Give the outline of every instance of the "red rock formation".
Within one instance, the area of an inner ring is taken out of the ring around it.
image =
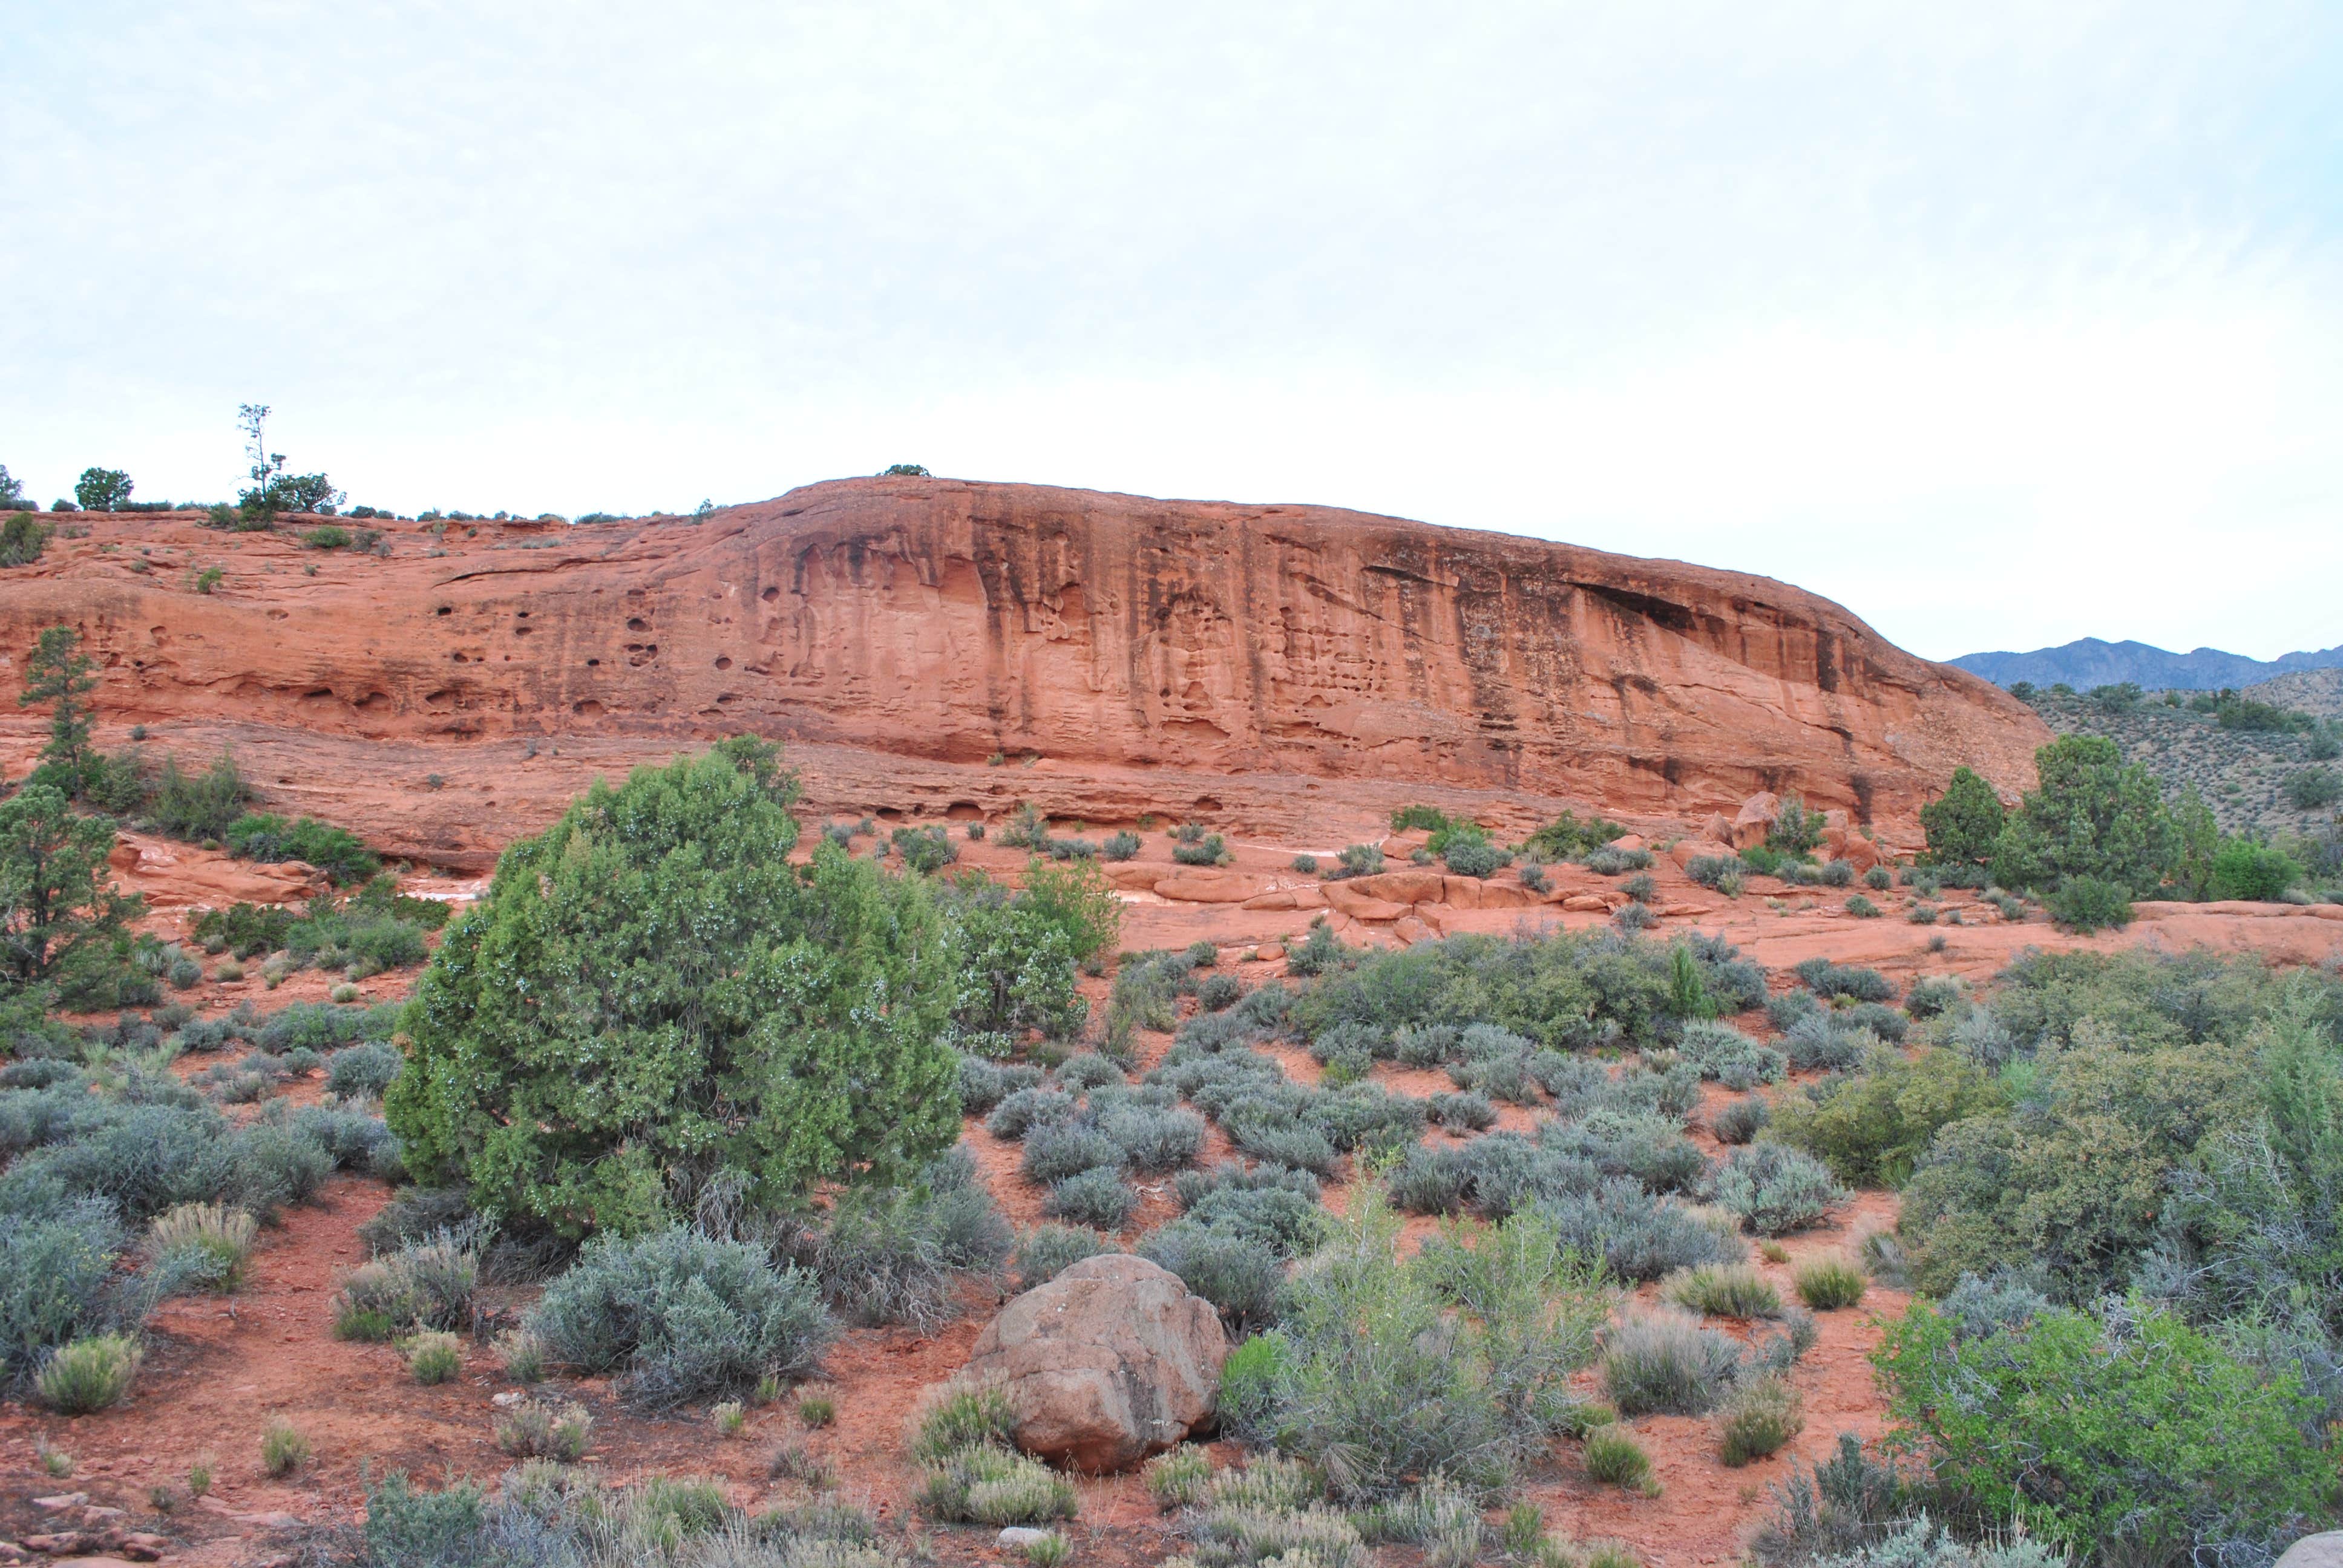
[[[187,518],[89,518],[93,533],[5,578],[0,646],[18,661],[42,625],[74,623],[105,666],[104,714],[152,726],[183,750],[235,739],[283,799],[313,810],[385,789],[380,822],[349,822],[390,849],[476,866],[598,769],[741,729],[799,741],[814,803],[985,812],[1022,794],[1098,821],[1226,809],[1263,819],[1303,779],[1362,786],[1361,800],[1453,792],[1543,809],[1561,799],[1695,819],[1759,790],[1792,790],[1890,829],[1906,829],[1919,804],[1965,761],[2009,793],[2031,781],[2031,749],[2049,738],[2032,711],[1977,678],[1902,653],[1839,606],[1765,578],[1325,508],[1177,502],[1019,485],[866,478],[818,485],[690,524],[392,526],[389,557],[304,550],[293,536],[205,533]],[[532,784],[487,756],[517,760],[532,741],[567,755]],[[193,592],[194,568],[225,567],[216,592]],[[417,769],[464,786],[433,800]]]

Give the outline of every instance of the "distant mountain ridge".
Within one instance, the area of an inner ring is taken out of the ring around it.
[[[2025,652],[1994,651],[1974,653],[1945,661],[2006,688],[2022,680],[2044,686],[2064,682],[2079,689],[2129,681],[2149,689],[2213,689],[2241,687],[2292,671],[2343,667],[2343,645],[2321,650],[2290,652],[2268,662],[2205,647],[2182,655],[2136,641],[2110,642],[2088,637],[2059,647]]]

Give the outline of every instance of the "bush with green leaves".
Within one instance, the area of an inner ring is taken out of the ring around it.
[[[1805,1428],[1802,1399],[1795,1388],[1779,1375],[1764,1375],[1745,1380],[1736,1387],[1724,1407],[1719,1427],[1721,1459],[1725,1465],[1736,1468],[1780,1451]]]
[[[1121,1231],[1138,1206],[1138,1194],[1116,1167],[1101,1166],[1081,1171],[1053,1182],[1043,1207],[1053,1217],[1109,1232]]]
[[[1258,1374],[1265,1386],[1245,1396],[1262,1408],[1248,1418],[1279,1433],[1280,1447],[1316,1464],[1337,1496],[1389,1497],[1434,1472],[1471,1490],[1497,1491],[1573,1421],[1582,1405],[1570,1380],[1594,1358],[1597,1330],[1610,1311],[1597,1266],[1563,1247],[1553,1225],[1524,1214],[1494,1227],[1453,1225],[1408,1260],[1398,1253],[1399,1224],[1375,1182],[1358,1187],[1332,1238],[1289,1283],[1284,1311]]]
[[[2230,1543],[2269,1549],[2328,1517],[2334,1467],[2311,1434],[2314,1406],[2289,1371],[2270,1375],[2172,1313],[2147,1305],[2114,1303],[2096,1315],[2052,1308],[2017,1327],[1963,1339],[1949,1318],[1917,1302],[1873,1353],[1895,1422],[1935,1455],[1935,1477],[1979,1518],[2016,1521],[2046,1540],[2080,1553],[2117,1549],[2137,1560],[2167,1560]]]
[[[599,782],[552,828],[506,850],[485,900],[452,925],[410,1004],[410,1060],[386,1102],[412,1170],[466,1180],[480,1203],[568,1232],[649,1231],[719,1174],[742,1180],[752,1201],[779,1206],[850,1171],[880,1180],[907,1174],[957,1137],[956,1058],[944,1038],[954,958],[924,879],[894,879],[824,844],[803,872],[786,860],[798,829],[787,809],[795,789],[766,749],[729,743],[715,752],[636,772],[618,789]]]
[[[2117,743],[2102,736],[2066,735],[2036,751],[2037,789],[2026,792],[2019,809],[2009,816],[1991,859],[1993,880],[2006,889],[2054,889],[2070,878],[2108,882],[2137,898],[2150,894],[2172,869],[2176,849],[2173,825],[2157,784],[2143,765],[2126,762]]]
[[[1869,1282],[1861,1265],[1848,1256],[1825,1254],[1802,1261],[1794,1271],[1794,1281],[1798,1295],[1805,1306],[1816,1312],[1841,1310],[1859,1303],[1866,1292]]]
[[[788,1258],[814,1274],[829,1309],[846,1322],[865,1325],[905,1323],[930,1332],[957,1316],[960,1286],[970,1274],[990,1275],[1001,1269],[1014,1244],[1013,1233],[962,1149],[956,1149],[926,1167],[916,1185],[900,1189],[850,1188],[836,1199],[825,1225],[797,1230],[786,1250]]]
[[[0,569],[29,565],[40,558],[54,536],[54,525],[45,523],[30,511],[18,509],[0,524]]]
[[[114,889],[107,861],[116,836],[110,820],[73,813],[65,793],[45,783],[29,782],[0,800],[0,985],[36,1001],[44,988],[53,988],[58,1002],[89,1009],[129,999],[142,982],[133,960],[138,946],[127,924],[144,911],[144,900]],[[152,980],[143,981],[151,1000]]]
[[[2212,859],[2209,892],[2214,899],[2277,902],[2303,877],[2300,866],[2281,849],[2242,839],[2226,839]]]
[[[589,1375],[617,1374],[620,1392],[632,1402],[659,1409],[713,1395],[746,1395],[768,1377],[788,1381],[815,1368],[834,1331],[814,1275],[795,1266],[776,1267],[759,1249],[671,1227],[638,1236],[599,1235],[588,1242],[574,1265],[548,1285],[525,1322],[554,1359]]]
[[[1126,830],[1118,830],[1106,839],[1101,848],[1101,858],[1109,861],[1125,861],[1134,859],[1141,851],[1142,845],[1138,834]]]
[[[1624,825],[1593,815],[1582,822],[1574,812],[1565,809],[1555,819],[1534,831],[1524,843],[1525,849],[1554,861],[1571,859],[1623,837],[1626,831]]]
[[[1711,1117],[1711,1131],[1720,1142],[1728,1145],[1747,1144],[1771,1121],[1770,1103],[1761,1095],[1752,1094],[1721,1105]]]
[[[1994,788],[1966,765],[1956,768],[1944,794],[1921,808],[1921,823],[1927,840],[1926,862],[1937,866],[1984,866],[1994,858],[2008,815]]]
[[[126,1333],[115,1332],[74,1339],[56,1347],[41,1364],[34,1381],[41,1402],[61,1413],[74,1415],[93,1413],[116,1404],[126,1393],[144,1356],[137,1340]]]
[[[1607,1422],[1589,1430],[1584,1441],[1583,1458],[1589,1478],[1602,1484],[1614,1485],[1638,1492],[1656,1492],[1650,1458],[1632,1432],[1620,1423]]]
[[[1717,1081],[1736,1091],[1746,1091],[1760,1083],[1779,1082],[1788,1064],[1782,1052],[1761,1043],[1733,1027],[1714,1020],[1697,1020],[1684,1025],[1676,1045],[1681,1058],[1697,1067],[1704,1081]]]
[[[166,756],[146,811],[162,832],[192,842],[225,839],[231,826],[243,815],[250,792],[231,753],[225,751],[207,768],[193,774],[181,769],[176,756]]]
[[[232,854],[261,862],[300,860],[317,868],[337,885],[367,881],[380,870],[379,860],[355,834],[305,816],[288,823],[284,818],[266,813],[247,813],[230,823],[223,839]]]
[[[2006,1106],[2008,1098],[2001,1085],[1959,1050],[1935,1048],[1910,1058],[1892,1050],[1875,1048],[1863,1059],[1860,1070],[1822,1081],[1780,1097],[1772,1108],[1772,1138],[1822,1160],[1838,1180],[1856,1187],[1901,1187],[1944,1126]]]
[[[1705,1264],[1671,1276],[1662,1282],[1662,1296],[1675,1304],[1704,1315],[1739,1318],[1771,1318],[1780,1316],[1783,1304],[1778,1291],[1762,1272],[1748,1264]]]
[[[2134,916],[2130,894],[2123,884],[2105,879],[2072,876],[2062,879],[2044,898],[2044,907],[2053,920],[2064,929],[2083,934],[2129,925]]]
[[[404,1058],[395,1047],[383,1042],[366,1041],[337,1051],[327,1059],[327,1089],[341,1098],[380,1098],[404,1068]]]

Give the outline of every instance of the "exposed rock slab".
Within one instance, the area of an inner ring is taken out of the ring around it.
[[[475,869],[547,814],[537,790],[460,786],[458,753],[500,741],[643,760],[740,730],[887,759],[853,788],[914,787],[896,762],[924,761],[956,777],[917,783],[943,809],[1063,794],[1100,820],[1213,812],[1228,801],[1196,778],[1243,781],[1266,804],[1301,779],[1373,780],[1427,799],[1460,790],[1693,815],[1776,790],[1898,826],[1964,762],[2009,793],[2031,782],[2031,750],[2049,737],[2033,711],[1974,676],[1904,654],[1841,607],[1769,579],[1329,508],[1164,501],[1040,487],[914,478],[829,482],[702,519],[586,528],[388,524],[389,557],[302,550],[291,534],[210,534],[187,516],[89,517],[90,538],[58,541],[0,594],[0,688],[11,684],[41,627],[75,625],[102,667],[101,716],[171,729],[195,750],[237,735],[270,801],[371,795],[372,813],[337,813],[387,850]],[[398,789],[351,760],[419,746],[416,781]],[[190,591],[181,560],[225,568],[215,593]]]

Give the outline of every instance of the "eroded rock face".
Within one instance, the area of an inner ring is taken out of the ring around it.
[[[581,757],[644,760],[743,729],[837,752],[857,789],[890,779],[967,815],[1060,790],[1093,821],[1214,813],[1208,779],[1255,780],[1262,812],[1295,779],[1371,780],[1699,818],[1760,791],[1798,791],[1811,806],[1848,809],[1856,824],[1907,822],[1957,764],[1971,764],[2014,799],[2048,733],[2030,709],[1977,678],[1902,653],[1839,606],[1765,578],[1327,508],[1178,502],[1037,487],[918,478],[826,482],[702,519],[621,526],[390,525],[389,558],[302,550],[294,534],[210,534],[185,517],[89,518],[90,538],[57,541],[0,595],[0,687],[10,686],[42,626],[73,624],[103,667],[100,713],[180,745],[237,743],[273,805],[321,808],[380,776],[377,758],[417,777],[354,827],[387,850],[478,869],[567,797]],[[852,807],[857,797],[809,765],[811,802]],[[491,774],[464,773],[462,756],[506,747]],[[199,563],[227,574],[207,595],[182,580]]]
[[[1178,1442],[1211,1415],[1228,1342],[1216,1312],[1164,1269],[1136,1256],[1111,1254],[1085,1260],[1010,1302],[981,1334],[973,1349],[969,1375],[1004,1388],[1020,1413],[1017,1443],[1032,1454],[1095,1474],[1120,1470]]]

